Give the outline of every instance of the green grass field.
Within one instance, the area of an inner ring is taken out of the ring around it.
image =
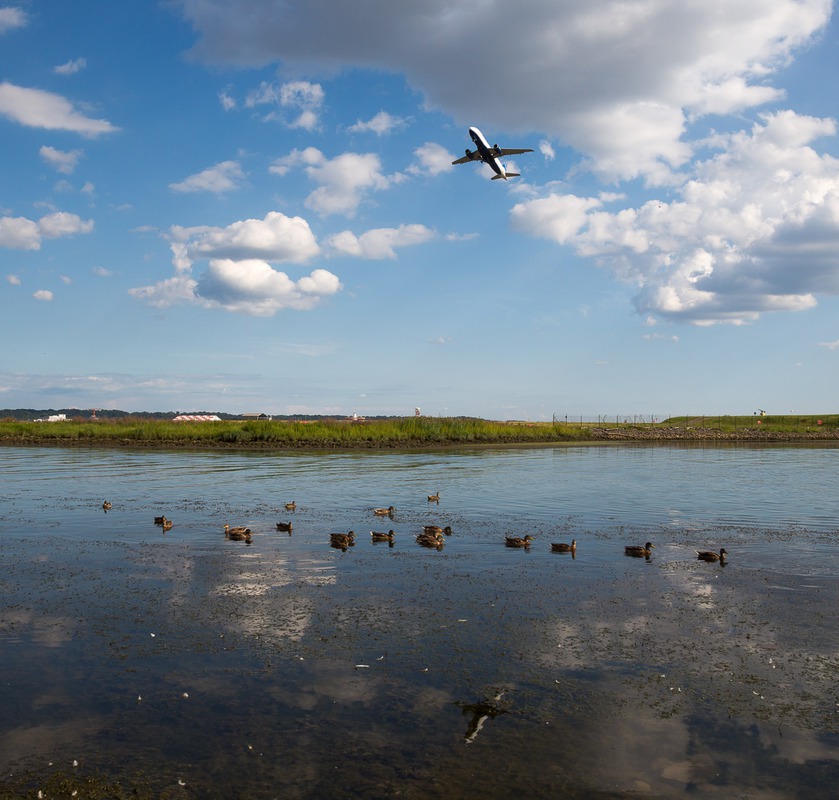
[[[118,420],[70,420],[52,423],[0,420],[0,442],[19,443],[210,447],[337,448],[390,448],[467,444],[571,442],[602,439],[607,431],[611,438],[665,438],[702,439],[722,435],[756,439],[766,435],[793,438],[833,437],[839,435],[839,415],[785,416],[695,416],[675,417],[656,423],[646,423],[617,419],[612,423],[602,419],[600,423],[500,422],[471,418],[421,417],[391,418],[363,421],[328,419],[308,421],[273,420],[268,421],[173,422],[129,416]]]

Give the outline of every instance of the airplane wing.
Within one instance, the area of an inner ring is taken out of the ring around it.
[[[465,155],[458,159],[452,162],[452,165],[456,165],[466,163],[471,161],[482,160],[481,153],[477,151],[470,151],[468,155]]]
[[[525,153],[529,152],[533,152],[533,148],[499,148],[501,156],[516,155]]]

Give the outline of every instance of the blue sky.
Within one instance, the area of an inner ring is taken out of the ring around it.
[[[584,4],[552,0],[424,2],[293,0],[178,0],[124,3],[35,0],[0,7],[0,290],[6,334],[0,357],[0,407],[63,407],[292,413],[473,415],[494,419],[740,413],[835,412],[839,388],[839,149],[837,143],[839,40],[827,0],[591,0]],[[535,150],[508,160],[523,176],[493,183],[487,165],[450,165],[470,145],[468,126],[479,126],[492,143]]]

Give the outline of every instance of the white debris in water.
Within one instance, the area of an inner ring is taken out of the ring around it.
[[[183,692],[182,697],[185,698],[185,699],[189,697],[189,694],[187,692]]]
[[[369,668],[369,665],[367,664],[356,664],[355,667],[355,669],[364,669]]]

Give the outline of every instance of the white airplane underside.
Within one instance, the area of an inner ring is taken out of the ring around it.
[[[452,162],[453,165],[476,161],[488,164],[496,173],[491,180],[505,179],[512,177],[518,177],[520,173],[508,172],[504,164],[499,159],[505,156],[533,152],[532,148],[501,148],[497,144],[490,146],[484,136],[478,128],[473,126],[469,128],[469,135],[477,147],[474,151],[467,149],[464,156]]]

